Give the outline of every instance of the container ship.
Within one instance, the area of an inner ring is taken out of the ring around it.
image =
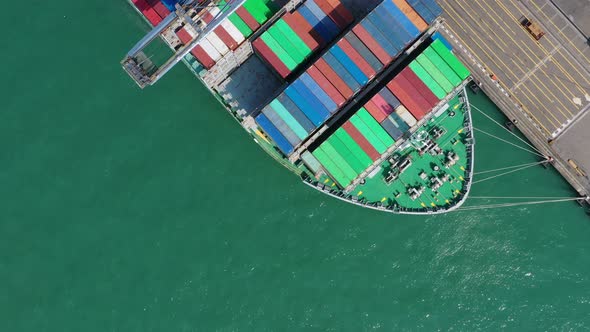
[[[398,214],[434,214],[450,212],[461,205],[469,194],[473,167],[473,140],[470,110],[465,87],[471,78],[469,70],[454,56],[451,46],[437,30],[440,26],[442,10],[434,0],[234,0],[216,1],[128,0],[153,28],[133,47],[122,61],[122,66],[141,88],[154,84],[175,64],[183,62],[249,134],[256,143],[278,162],[297,175],[308,186],[336,198],[364,207]],[[158,37],[173,51],[173,56],[162,64],[153,63],[145,48]]]

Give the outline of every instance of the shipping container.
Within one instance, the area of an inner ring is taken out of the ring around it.
[[[324,144],[329,143],[347,163],[353,169],[356,174],[362,173],[366,168],[360,161],[346,146],[336,135],[331,135]]]
[[[306,58],[312,53],[312,49],[307,46],[306,44],[297,34],[283,19],[279,19],[274,25],[278,28],[287,39],[296,49],[299,52]]]
[[[425,111],[423,111],[421,106],[415,99],[417,92],[413,95],[399,84],[399,80],[393,80],[386,85],[393,94],[394,94],[416,119],[420,120],[426,115]]]
[[[469,70],[446,48],[440,40],[437,40],[432,43],[431,47],[435,50],[453,70],[459,77],[463,80],[470,76]]]
[[[410,127],[395,111],[394,113],[390,114],[388,118],[402,133],[409,131]]]
[[[202,39],[199,44],[204,50],[216,63],[218,61],[223,57],[207,39]]]
[[[392,138],[380,125],[364,108],[361,108],[356,114],[369,128],[379,139],[387,148],[393,145],[396,142]]]
[[[326,0],[317,0],[315,1],[314,1],[319,8],[330,18],[330,20],[334,22],[338,29],[338,31],[342,31],[348,24],[348,22],[338,14]]]
[[[325,121],[325,117],[320,114],[314,107],[310,105],[310,101],[302,96],[293,86],[290,86],[285,89],[285,93],[295,104],[311,121],[316,127],[320,125]]]
[[[300,12],[295,11],[289,15],[292,19],[295,25],[300,29],[301,29],[311,36],[319,45],[325,45],[329,40],[324,40],[320,33],[302,16]]]
[[[417,37],[420,33],[420,31],[411,21],[393,2],[388,0],[383,2],[383,7],[388,10],[386,11],[392,15],[396,22],[401,25],[405,31],[409,34],[409,39],[406,40],[407,43],[411,41]]]
[[[361,86],[350,73],[334,56],[331,52],[326,52],[321,58],[331,67],[346,84],[353,92],[357,92]]]
[[[400,105],[395,111],[398,116],[411,128],[416,125],[418,121],[416,119],[406,108],[404,105]]]
[[[370,142],[358,131],[351,122],[347,121],[347,122],[343,124],[342,129],[344,129],[350,136],[363,150],[370,158],[374,161],[380,158],[380,155]]]
[[[364,105],[365,109],[379,122],[383,121],[387,116],[387,114],[371,99]],[[375,98],[375,96],[372,97]]]
[[[400,102],[385,86],[379,93],[385,100],[393,109],[397,108],[401,103]]]
[[[359,85],[359,88],[364,85],[368,82],[368,78],[362,71],[343,50],[337,45],[333,45],[328,52],[333,55],[336,60],[347,70]]]
[[[439,85],[417,61],[412,61],[409,65],[410,68],[435,95],[438,99],[442,100],[447,94],[443,88]]]
[[[314,65],[328,80],[339,92],[342,96],[348,100],[353,94],[353,91],[348,86],[338,75],[330,66],[329,64],[325,62],[322,58],[318,59]]]
[[[370,33],[359,24],[358,24],[353,27],[352,31],[357,38],[357,39],[363,43],[378,59],[382,64],[389,64],[392,58],[371,35]]]
[[[381,95],[377,93],[371,99],[371,100],[379,109],[382,113],[386,116],[390,114],[394,111],[394,108],[385,101]],[[377,120],[377,121],[381,122],[378,120]]]
[[[438,70],[440,70],[454,87],[458,86],[462,81],[462,80],[455,72],[440,56],[435,50],[429,47],[424,50],[423,54],[435,65]]]
[[[261,128],[271,139],[276,145],[283,154],[288,156],[293,150],[293,146],[289,142],[270,121],[265,115],[261,113],[256,117],[256,121]]]
[[[244,20],[240,18],[238,14],[235,12],[228,16],[229,21],[233,23],[235,27],[239,30],[242,35],[246,38],[252,35],[253,31],[245,22]]]
[[[437,105],[440,100],[435,96],[432,92],[416,75],[409,66],[403,69],[400,74],[407,79],[410,83],[422,96],[428,103],[431,109]]]
[[[248,0],[242,5],[251,15],[257,22],[259,24],[264,24],[272,14],[270,10],[262,1],[258,0]]]
[[[260,22],[259,24],[254,17],[249,13],[247,9],[242,6],[241,6],[236,9],[235,13],[245,22],[252,31],[256,31],[260,26]]]
[[[363,73],[367,78],[373,78],[376,74],[376,72],[371,66],[352,46],[345,38],[341,38],[337,44],[346,54]]]
[[[276,102],[280,103],[283,107],[287,109],[289,112],[307,132],[308,134],[315,130],[316,126],[295,104],[285,93],[281,93],[276,99]]]
[[[229,50],[234,50],[237,48],[238,44],[226,30],[223,26],[220,25],[215,28],[211,34],[215,34],[224,44]],[[214,19],[213,15],[209,12],[204,12],[201,17],[204,23],[203,28],[210,23]],[[228,52],[223,53],[224,54]]]
[[[426,71],[436,82],[445,92],[447,95],[455,88],[445,76],[424,54],[420,54],[416,59],[416,60]]]
[[[307,72],[314,80],[330,97],[337,105],[339,107],[343,105],[346,100],[334,86],[330,82],[316,67],[312,65],[307,71]]]
[[[420,108],[420,109],[424,115],[428,114],[432,108],[426,99],[422,95],[407,79],[407,78],[402,75],[398,75],[393,79],[408,93],[409,93],[412,98],[416,101]]]
[[[352,124],[381,156],[387,149],[385,145],[376,135],[358,116],[358,114],[354,114],[350,119],[351,124]]]
[[[390,117],[385,118],[380,124],[381,126],[393,139],[397,140],[401,137],[402,137],[403,133],[392,121]]]
[[[299,80],[295,80],[290,86],[296,89],[299,94],[308,101],[308,103],[321,117],[324,121],[330,117],[330,113],[328,110],[314,94]]]
[[[284,78],[288,76],[292,72],[288,68],[278,57],[264,42],[261,38],[252,41],[252,46],[257,50],[257,54],[259,55],[270,65]]]
[[[301,158],[306,165],[313,173],[317,173],[320,169],[322,167],[319,161],[308,151],[304,151],[301,155]]]
[[[342,187],[347,186],[352,180],[347,177],[344,173],[331,159],[323,150],[321,146],[312,152],[312,155],[317,158],[324,168],[338,184]]]
[[[421,32],[425,31],[428,27],[428,25],[412,7],[408,4],[406,0],[393,0],[393,2],[408,18],[418,29]]]
[[[287,37],[280,31],[276,25],[272,25],[263,35],[270,35],[276,42],[288,55],[294,62],[297,67],[305,58],[305,55],[291,43]]]
[[[384,8],[380,10],[380,7],[377,7],[376,10],[367,15],[367,19],[380,31],[383,36],[387,38],[387,41],[395,47],[399,51],[404,49],[406,44],[405,39],[407,39],[408,35],[403,29],[403,28],[396,23],[394,19],[389,16]]]
[[[288,52],[284,50],[282,46],[267,32],[265,32],[259,37],[281,61],[288,69],[290,72],[297,67],[297,63],[291,56]]]
[[[436,18],[436,16],[422,1],[418,0],[408,0],[408,2],[423,19],[429,24],[433,23],[433,22]]]
[[[268,106],[261,111],[289,142],[293,146],[295,146],[302,141],[283,119],[271,108]]]
[[[340,153],[334,148],[330,142],[325,141],[321,146],[331,160],[343,171],[347,178],[352,180],[356,178],[358,174],[350,165]],[[348,185],[348,183],[345,184]]]
[[[367,16],[365,19],[360,22],[360,24],[379,44],[387,53],[389,57],[390,61],[399,53],[401,49],[400,49],[394,45],[389,41],[389,37],[383,34],[374,24]]]
[[[433,41],[439,40],[449,51],[452,51],[452,46],[448,40],[442,36],[442,34],[438,31],[436,31],[432,36]]]
[[[327,42],[333,39],[333,37],[329,30],[326,28],[312,12],[309,8],[303,5],[296,10],[305,20],[312,28],[314,30],[320,35],[323,41]]]
[[[315,16],[318,20],[320,24],[324,26],[329,33],[329,39],[331,40],[339,34],[340,30],[338,27],[316,3],[312,0],[308,0],[304,2],[303,6],[307,7]]]
[[[229,53],[230,50],[214,31],[209,32],[205,38],[206,39],[212,44],[212,45],[222,56],[228,53]]]
[[[375,73],[380,71],[383,67],[383,64],[377,58],[358,38],[351,30],[350,32],[346,34],[344,38],[353,48],[371,67]]]
[[[325,107],[330,113],[334,113],[338,109],[337,105],[331,98],[311,76],[307,73],[303,73],[299,78],[303,83],[317,98]]]
[[[338,137],[352,153],[361,163],[365,169],[370,166],[373,162],[369,155],[363,150],[345,130],[341,127],[335,131],[334,135]]]
[[[290,14],[286,13],[283,18],[284,20],[289,26],[301,39],[310,50],[315,50],[319,48],[319,42],[312,36],[311,31],[311,25],[308,30],[302,25],[295,14]],[[319,37],[319,34],[316,35]]]
[[[282,104],[275,99],[269,105],[269,106],[289,127],[297,136],[301,140],[305,139],[309,134],[290,113]]]
[[[327,0],[327,1],[335,10],[347,23],[348,24],[352,23],[354,20],[354,18],[351,12],[338,0]]]
[[[245,40],[245,38],[242,34],[228,19],[224,19],[221,23],[221,28],[222,28],[226,31],[236,44],[235,48],[233,48],[229,47],[233,50]],[[218,7],[214,7],[210,9],[210,14],[214,17],[220,13],[221,11]]]
[[[153,8],[156,12],[161,18],[165,18],[170,14],[170,10],[160,1],[156,1],[153,6]]]

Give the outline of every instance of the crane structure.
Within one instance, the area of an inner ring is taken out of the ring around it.
[[[226,18],[237,10],[246,0],[228,0],[224,4],[220,4],[221,0],[214,0],[202,1],[188,0],[177,3],[174,10],[169,15],[142,38],[127,54],[121,62],[123,68],[136,83],[142,89],[149,85],[153,85],[178,63],[212,31],[220,25]],[[153,41],[168,28],[173,26],[185,25],[189,25],[196,31],[196,35],[191,41],[180,48],[165,63],[160,66],[154,65],[144,53],[143,50]],[[200,16],[206,9],[217,6],[221,9],[211,22],[204,27],[200,25]]]

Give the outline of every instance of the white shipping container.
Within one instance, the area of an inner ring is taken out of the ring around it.
[[[417,122],[417,121],[411,113],[406,109],[404,105],[400,105],[400,106],[396,108],[396,112],[400,118],[401,118],[411,127],[415,126]]]
[[[230,51],[229,49],[221,39],[220,39],[213,31],[208,34],[206,38],[221,55],[225,55],[226,54]]]
[[[230,35],[237,43],[239,45],[243,42],[244,42],[245,38],[240,31],[236,28],[234,24],[228,20],[224,20],[221,24],[221,25]]]
[[[208,55],[216,62],[221,59],[222,56],[209,41],[205,38],[199,44]]]

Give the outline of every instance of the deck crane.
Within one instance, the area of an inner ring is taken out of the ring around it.
[[[210,0],[204,1],[187,0],[178,2],[175,6],[175,10],[170,13],[167,17],[149,32],[130,50],[121,62],[123,68],[138,85],[142,89],[149,85],[153,85],[178,63],[212,31],[220,25],[226,18],[237,10],[246,0],[227,0],[223,5],[221,0]],[[197,36],[191,41],[176,51],[174,55],[170,58],[161,66],[156,66],[151,63],[143,52],[146,47],[166,29],[174,23],[189,25],[197,32]],[[222,9],[204,29],[198,23],[199,17],[204,11],[202,10],[216,6]]]

